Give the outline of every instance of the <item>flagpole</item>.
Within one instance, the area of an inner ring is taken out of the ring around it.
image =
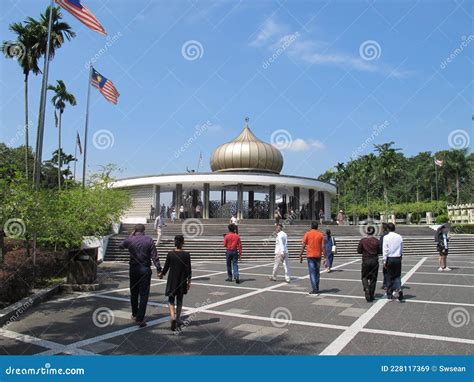
[[[93,70],[93,68],[91,64],[89,69],[88,84],[88,88],[86,106],[86,114],[85,125],[84,140],[83,161],[82,187],[83,188],[85,188],[86,170],[87,147],[88,126],[89,116],[90,94],[91,87],[91,83]]]
[[[51,39],[53,4],[53,0],[51,0],[50,3],[49,17],[46,49],[43,72],[42,85],[40,99],[40,103],[36,143],[35,162],[34,171],[35,177],[34,179],[35,189],[39,190],[41,175],[42,154],[44,134],[45,111],[46,105],[46,97],[48,80],[49,64],[49,60]]]
[[[436,162],[434,162],[435,170],[435,176],[436,192],[436,198],[437,202],[439,200],[438,187],[438,179],[437,166]]]
[[[50,5],[47,38],[45,57],[44,62],[42,84],[40,96],[40,102],[37,131],[34,168],[34,187],[37,192],[40,187],[41,174],[42,154],[44,134],[45,111],[46,105],[46,95],[48,82],[49,62],[51,39],[53,8],[53,0],[50,0]],[[33,232],[33,252],[32,256],[33,268],[33,287],[35,283],[36,271],[36,262],[37,240],[37,232],[35,228]]]
[[[74,173],[73,178],[75,182],[76,178],[76,172],[77,156],[77,134],[76,137],[75,142],[75,146],[74,159],[75,157],[74,166]]]

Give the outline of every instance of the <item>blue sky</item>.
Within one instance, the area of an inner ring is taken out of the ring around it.
[[[62,79],[77,98],[77,107],[67,107],[63,119],[63,143],[66,151],[73,153],[76,130],[83,136],[87,78],[87,63],[92,59],[97,70],[113,81],[121,94],[118,107],[109,103],[92,88],[88,161],[88,171],[97,170],[99,165],[114,163],[124,170],[120,177],[179,172],[196,168],[200,151],[203,157],[201,171],[209,171],[209,158],[214,148],[238,135],[248,115],[253,131],[260,139],[282,145],[285,162],[282,174],[317,176],[339,161],[347,161],[350,156],[371,152],[373,143],[393,141],[409,155],[426,150],[434,151],[449,148],[449,134],[458,128],[472,135],[473,73],[473,5],[467,1],[226,1],[83,0],[109,32],[109,40],[89,30],[63,10],[64,19],[77,31],[77,37],[63,46],[51,63],[49,83]],[[23,78],[16,61],[1,59],[1,141],[17,146],[24,140],[19,136],[23,121]],[[41,13],[49,1],[3,0],[0,27],[2,39],[12,38],[7,25]],[[30,114],[33,127],[30,139],[34,143],[41,76],[32,76],[30,83]],[[52,107],[48,100],[44,153],[46,159],[55,148],[57,138]]]

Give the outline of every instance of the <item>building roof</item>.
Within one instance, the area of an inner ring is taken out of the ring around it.
[[[241,171],[279,174],[283,166],[283,157],[280,151],[272,145],[264,142],[257,138],[250,129],[247,124],[240,134],[233,140],[217,147],[211,156],[210,165],[213,172],[230,172]]]

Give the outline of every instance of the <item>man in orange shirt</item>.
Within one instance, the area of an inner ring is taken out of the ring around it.
[[[305,233],[302,243],[302,246],[300,254],[300,263],[303,263],[303,255],[306,248],[309,274],[312,289],[309,294],[319,295],[320,266],[321,262],[321,257],[324,256],[324,235],[318,231],[318,222],[312,222],[311,226],[311,230]]]

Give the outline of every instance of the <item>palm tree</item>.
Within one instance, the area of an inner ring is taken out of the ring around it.
[[[62,80],[58,80],[56,86],[50,85],[48,86],[48,90],[52,90],[54,94],[51,101],[55,108],[55,117],[56,125],[58,129],[58,188],[61,189],[61,159],[62,155],[61,140],[62,115],[68,102],[72,106],[76,106],[76,100],[73,94],[68,92],[65,84]]]
[[[455,149],[453,150],[445,151],[443,161],[442,171],[446,180],[446,185],[450,188],[451,181],[454,177],[455,186],[456,190],[456,204],[460,204],[460,186],[461,180],[463,180],[469,175],[467,158],[467,149]]]
[[[16,40],[12,41],[4,41],[1,48],[6,58],[16,59],[22,69],[24,77],[24,88],[25,122],[24,126],[25,140],[25,170],[26,180],[29,176],[28,154],[29,146],[29,128],[28,95],[28,81],[30,72],[36,75],[40,72],[38,62],[40,55],[38,51],[35,48],[38,41],[36,35],[31,27],[31,26],[20,23],[14,23],[9,26],[10,31],[16,34]]]
[[[68,23],[62,21],[62,15],[59,7],[53,7],[52,12],[52,19],[51,40],[49,56],[49,61],[54,57],[57,49],[59,49],[67,39],[68,41],[77,36]],[[40,15],[40,20],[37,20],[31,17],[28,17],[26,22],[35,32],[37,36],[37,43],[34,48],[39,52],[40,55],[45,56],[47,43],[47,36],[49,21],[50,7],[48,6],[43,14]]]
[[[398,170],[398,166],[397,166],[399,159],[397,152],[401,149],[396,149],[392,148],[393,142],[392,140],[391,142],[382,144],[375,144],[375,149],[378,153],[379,165],[379,173],[381,177],[383,188],[383,195],[386,207],[388,204],[388,187],[391,180],[393,180],[394,176]]]
[[[55,56],[56,50],[60,48],[66,39],[70,40],[75,37],[75,33],[67,23],[62,21],[62,15],[59,7],[54,7],[51,9],[49,5],[43,14],[39,15],[41,19],[37,20],[29,16],[26,21],[27,25],[34,31],[37,41],[34,47],[35,51],[46,60],[46,59],[51,60]],[[50,9],[52,14],[51,21],[52,21],[51,30],[49,56],[47,59],[46,54],[48,39],[48,29],[50,17]],[[39,149],[39,137],[37,137],[35,159],[36,161]]]

